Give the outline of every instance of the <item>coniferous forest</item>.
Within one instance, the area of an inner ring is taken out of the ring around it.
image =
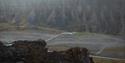
[[[59,29],[69,31],[89,32],[103,33],[116,34],[120,34],[118,33],[124,34],[125,32],[125,0],[36,0],[0,0],[0,22],[2,26],[2,23],[11,23],[11,25],[20,26],[24,26],[29,27],[33,26],[44,27],[50,27]]]

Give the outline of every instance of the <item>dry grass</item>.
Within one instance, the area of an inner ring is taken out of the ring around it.
[[[48,46],[49,50],[58,51],[63,51],[69,49],[71,47],[59,46],[60,47],[56,46]]]
[[[113,60],[109,59],[97,58],[94,57],[93,59],[95,63],[125,63],[125,60]],[[63,46],[59,46],[55,45],[57,46],[49,46],[47,47],[51,50],[59,51],[63,51],[69,48],[70,47]],[[122,47],[120,50],[124,50]],[[109,48],[108,50],[110,50]],[[112,49],[111,48],[111,50],[112,50]],[[114,49],[113,48],[113,50],[114,50]],[[119,49],[118,48],[118,50],[119,50]]]
[[[113,48],[108,48],[104,49],[104,51],[115,52],[125,52],[125,47],[111,47]]]
[[[94,62],[97,63],[125,63],[125,60],[116,60],[106,59],[98,58],[94,58]]]

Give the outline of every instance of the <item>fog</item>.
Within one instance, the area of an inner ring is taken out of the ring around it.
[[[125,7],[125,0],[0,0],[0,42],[3,42],[3,43],[8,46],[13,44],[11,43],[16,40],[35,40],[42,39],[46,41],[48,45],[54,49],[59,49],[59,50],[64,48],[79,47],[83,48],[84,47],[89,49],[94,55],[98,55],[103,57],[118,58],[124,59],[125,57]],[[2,59],[4,56],[4,54],[7,58],[9,56],[5,53],[6,54],[1,53],[2,50],[0,50],[0,56],[3,55]],[[7,50],[3,51],[6,52],[6,51]],[[55,48],[52,47],[54,46]],[[1,47],[1,43],[0,44]]]
[[[50,27],[59,29],[69,31],[76,31],[85,32],[83,31],[90,32],[104,33],[119,34],[124,34],[125,32],[125,9],[124,5],[125,1],[123,0],[0,0],[0,17],[1,15],[0,21],[3,22],[10,22],[17,26],[17,21],[19,25],[20,26],[24,26],[24,24],[28,26],[32,26],[46,27]],[[15,24],[14,22],[15,20]]]

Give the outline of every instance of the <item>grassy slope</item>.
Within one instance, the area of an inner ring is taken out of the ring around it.
[[[125,63],[125,60],[114,60],[106,59],[98,58],[94,58],[94,62],[97,63]],[[14,26],[6,23],[0,23],[0,30],[6,30],[11,29],[15,29]],[[60,50],[58,51],[63,50],[64,50],[68,48],[69,47],[59,47],[61,48],[57,47],[50,47],[52,46],[48,47],[53,50]],[[85,35],[91,34],[87,32],[79,32],[75,34],[78,36]],[[55,29],[43,28],[39,29],[41,30],[45,30],[50,31],[50,30],[54,32],[56,32],[56,30]],[[111,51],[116,51],[114,48],[112,49],[108,49],[106,50],[110,51],[113,50]],[[124,51],[123,47],[122,50]],[[92,34],[94,34],[93,32]],[[117,50],[119,50],[118,48]],[[58,30],[57,29],[57,31],[58,31]],[[120,49],[120,51],[121,51],[121,50]]]
[[[76,32],[75,35],[79,37],[79,36],[90,35],[96,34],[96,33],[84,32]]]
[[[125,60],[116,60],[106,59],[98,58],[94,58],[94,62],[97,63],[125,63]]]
[[[14,29],[14,25],[7,23],[0,23],[0,31],[12,29]]]
[[[104,49],[104,51],[115,52],[125,52],[125,47],[111,47],[113,48],[108,48]]]
[[[115,60],[107,59],[99,58],[95,57],[97,58],[94,57],[93,59],[95,63],[125,63],[125,60]],[[63,51],[69,48],[71,47],[58,45],[54,46],[55,45],[51,46],[53,45],[47,47],[51,50],[62,51]]]
[[[12,24],[8,23],[0,23],[0,31],[8,31],[6,30],[15,31],[25,31],[30,30],[28,31],[34,30],[46,32],[53,33],[60,33],[64,31],[62,30],[58,30],[53,28],[41,27],[29,28],[24,26],[20,27],[18,27]]]

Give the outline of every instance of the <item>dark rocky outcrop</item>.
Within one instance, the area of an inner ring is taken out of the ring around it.
[[[23,40],[21,40],[17,41],[14,41],[12,45],[13,46],[5,46],[1,41],[0,44],[0,63],[93,63],[93,61],[91,57],[89,57],[88,49],[84,48],[81,48],[77,47],[71,48],[65,51],[56,52],[58,51],[56,51],[48,52],[48,50],[46,47],[47,44],[46,43],[44,40],[26,41],[28,40],[21,41]]]

